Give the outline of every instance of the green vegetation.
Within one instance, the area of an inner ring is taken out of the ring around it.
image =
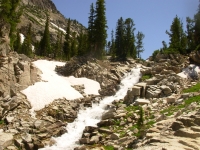
[[[4,120],[0,120],[0,125],[3,125],[4,124]]]
[[[23,43],[21,47],[21,51],[20,52],[28,56],[28,57],[32,57],[33,55],[32,48],[33,50],[32,46],[31,42],[32,44],[31,36],[32,38],[32,24],[29,24],[28,31]]]
[[[10,26],[10,31],[9,35],[10,39],[10,44],[11,48],[13,48],[14,42],[16,39],[16,29],[17,25],[20,21],[20,17],[22,13],[22,9],[18,7],[20,2],[20,0],[1,0],[0,3],[1,1],[0,10],[0,19],[2,19],[2,20],[5,24],[9,24]]]
[[[184,93],[196,92],[200,91],[200,83],[197,83],[197,84],[187,89],[184,89],[183,92]]]
[[[180,110],[187,107],[192,103],[195,102],[199,105],[200,105],[200,96],[195,96],[190,98],[189,98],[185,100],[183,104],[176,105],[172,105],[169,107],[161,111],[161,113],[166,115],[169,116],[173,115],[173,114],[179,110]],[[198,92],[200,89],[200,83],[197,83],[197,84],[189,88],[183,90],[183,93]]]
[[[48,14],[47,13],[46,20],[45,29],[43,35],[43,36],[40,42],[39,46],[39,50],[38,54],[42,56],[49,56],[50,53],[51,55],[51,48],[50,37],[49,28],[49,24],[50,20],[48,19],[50,19]]]
[[[122,123],[123,121],[126,125],[128,119],[126,118],[132,118],[135,112],[139,117],[137,121],[136,119],[136,123],[132,126],[128,128],[129,130],[134,132],[133,136],[137,136],[139,138],[143,136],[143,133],[155,123],[154,118],[154,116],[150,113],[147,114],[149,115],[145,115],[143,110],[142,107],[138,106],[129,106],[125,108],[127,112],[126,111],[126,115],[123,120],[121,119],[115,119],[113,122],[113,130],[116,134],[117,133],[122,137],[126,136],[126,131],[124,131],[124,124]],[[146,124],[145,122],[146,120]]]
[[[104,146],[104,149],[107,150],[114,150],[114,147],[112,146]]]
[[[185,100],[183,104],[176,105],[172,105],[169,107],[161,111],[161,113],[166,115],[169,116],[173,115],[175,111],[176,113],[179,109],[180,110],[184,108],[187,108],[191,103],[196,102],[199,106],[200,104],[200,96],[195,96],[190,98],[186,100]]]
[[[165,41],[162,41],[163,47],[158,50],[154,51],[152,55],[154,60],[155,58],[155,57],[158,53],[167,54],[175,54],[173,53],[187,54],[195,50],[200,50],[200,8],[199,6],[197,13],[195,14],[193,18],[191,18],[187,17],[186,20],[187,24],[186,25],[186,31],[185,33],[183,23],[181,20],[176,14],[176,16],[173,20],[171,25],[170,27],[170,31],[166,31],[166,34],[169,35],[169,45],[168,47]]]
[[[144,75],[141,77],[142,81],[149,79],[153,76],[151,75]]]

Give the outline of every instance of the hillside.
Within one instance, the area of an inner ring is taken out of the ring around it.
[[[12,22],[8,19],[7,23],[2,16],[0,20],[0,121],[0,150],[101,150],[130,150],[135,149],[142,150],[169,150],[173,149],[180,150],[200,150],[200,52],[198,49],[184,53],[175,53],[169,49],[159,50],[146,60],[128,57],[120,61],[114,56],[104,56],[102,60],[93,57],[93,55],[75,55],[68,60],[57,61],[48,55],[34,56],[30,58],[23,54],[11,50],[9,34]],[[26,36],[29,23],[31,23],[33,28],[33,32],[31,37],[33,42],[29,45],[39,43],[45,28],[46,14],[48,12],[50,19],[50,32],[51,44],[57,41],[58,29],[65,33],[66,25],[68,20],[58,11],[51,0],[22,0],[19,7],[24,9],[17,27],[21,33]],[[75,20],[73,20],[70,27],[71,31],[80,34],[85,28]],[[86,41],[87,37],[82,35],[82,39]],[[85,45],[81,43],[83,47],[79,47],[81,51]]]
[[[20,19],[20,23],[19,23],[17,28],[19,29],[20,33],[24,34],[26,36],[28,28],[29,23],[33,24],[32,25],[33,35],[32,40],[35,42],[39,42],[41,39],[42,35],[44,31],[46,19],[46,15],[47,11],[50,17],[50,37],[53,44],[57,39],[58,29],[59,27],[61,31],[67,30],[66,29],[66,27],[68,19],[63,16],[57,9],[53,2],[50,0],[22,0],[21,4],[20,4],[23,9],[23,13]],[[76,34],[78,35],[81,31],[87,29],[81,24],[77,22],[79,21],[73,20],[72,19],[71,27],[71,31],[78,33]]]

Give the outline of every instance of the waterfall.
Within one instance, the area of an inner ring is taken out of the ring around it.
[[[82,133],[86,126],[97,126],[97,124],[101,119],[102,113],[105,112],[105,107],[109,104],[113,102],[114,100],[118,100],[124,98],[129,88],[130,88],[139,81],[140,75],[140,68],[133,68],[130,72],[126,74],[122,80],[120,85],[120,89],[118,90],[114,96],[105,97],[99,104],[93,104],[92,107],[86,108],[82,110],[79,111],[78,114],[77,118],[75,119],[73,123],[69,123],[66,128],[68,132],[59,137],[53,139],[57,142],[56,143],[55,145],[46,147],[41,149],[42,150],[72,150],[76,147],[78,146],[78,140],[82,137]]]

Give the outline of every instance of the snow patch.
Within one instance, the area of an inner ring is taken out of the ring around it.
[[[23,44],[25,37],[22,33],[18,34],[20,35],[20,40],[21,44]]]
[[[52,25],[58,29],[66,34],[66,31],[62,28],[58,27],[58,26],[51,22]]]
[[[183,69],[182,72],[177,74],[178,75],[183,78],[197,77],[198,75],[199,72],[200,74],[200,66],[194,65],[195,64],[190,64],[188,67]]]
[[[33,85],[22,91],[21,92],[25,94],[30,102],[32,106],[32,110],[39,110],[43,108],[54,100],[60,98],[65,98],[69,100],[71,100],[83,97],[80,93],[70,86],[73,85],[77,85],[84,84],[85,90],[85,94],[90,94],[99,95],[98,90],[100,89],[100,85],[98,82],[85,78],[76,78],[72,76],[70,77],[64,77],[59,75],[54,71],[56,66],[62,66],[66,64],[62,62],[61,62],[42,60],[38,60],[32,63],[44,73],[41,76],[42,82],[38,82]]]

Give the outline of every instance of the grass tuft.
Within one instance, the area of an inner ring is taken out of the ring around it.
[[[183,92],[184,93],[197,92],[200,90],[200,83],[197,83],[197,84],[187,89],[184,89]]]
[[[104,149],[107,150],[114,150],[114,147],[112,146],[104,146]]]

